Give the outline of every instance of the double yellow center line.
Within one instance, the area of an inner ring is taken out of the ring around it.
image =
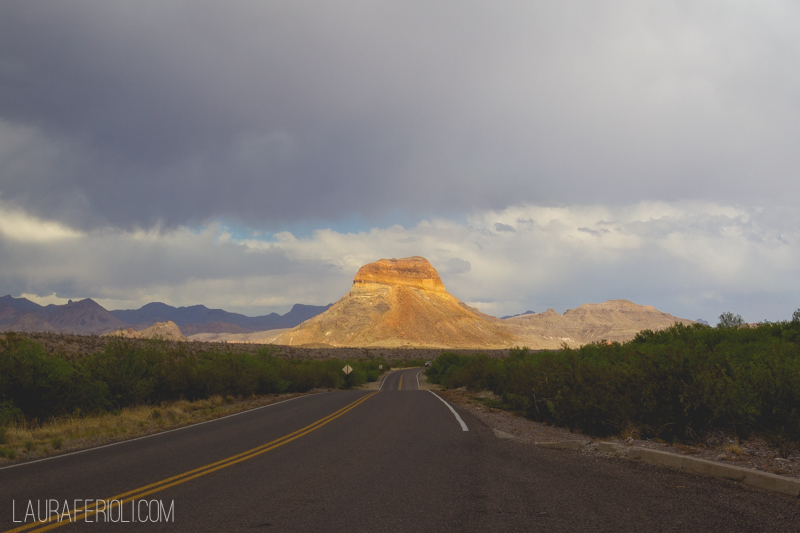
[[[55,514],[45,522],[34,522],[5,532],[14,533],[31,530],[38,531],[45,531],[84,519],[95,514],[99,510],[103,512],[132,501],[186,482],[258,456],[308,434],[318,429],[353,409],[380,391],[376,391],[357,400],[329,415],[305,427],[270,442],[210,464],[162,480],[106,499],[101,509],[98,505],[89,505],[71,511],[70,519]],[[108,508],[105,502],[109,502]]]

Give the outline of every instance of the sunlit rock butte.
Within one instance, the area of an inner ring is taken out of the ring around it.
[[[352,290],[373,290],[375,284],[390,286],[394,285],[412,287],[426,291],[445,293],[446,290],[437,272],[425,257],[415,256],[410,258],[400,259],[384,259],[362,266],[356,274]]]
[[[291,329],[261,341],[279,344],[301,346],[400,347],[479,348],[504,348],[516,346],[527,346],[534,349],[556,348],[565,343],[574,346],[600,340],[616,341],[630,339],[641,329],[662,329],[676,322],[691,323],[656,310],[650,306],[640,306],[626,300],[609,301],[602,304],[586,304],[562,315],[551,310],[503,320],[487,315],[465,304],[447,292],[436,270],[425,258],[416,256],[402,259],[384,259],[362,266],[356,274],[350,292],[323,313]]]
[[[485,315],[461,302],[447,292],[437,272],[424,257],[413,257],[402,259],[384,259],[361,267],[356,275],[350,292],[325,312],[278,336],[273,341],[279,344],[303,345],[413,347],[501,347],[513,344],[514,339],[499,320]]]

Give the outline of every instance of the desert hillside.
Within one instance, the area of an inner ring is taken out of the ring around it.
[[[693,322],[659,311],[651,306],[642,306],[627,300],[610,300],[603,303],[584,304],[575,309],[568,310],[562,315],[550,309],[542,313],[531,313],[502,320],[521,344],[530,346],[540,339],[557,339],[561,342],[566,342],[571,345],[579,345],[602,340],[623,342],[631,339],[640,331],[644,329],[659,330],[670,326],[677,322],[688,324]]]
[[[137,331],[132,328],[124,329],[104,334],[107,336],[119,336],[124,338],[135,339],[163,338],[164,340],[183,341],[188,340],[181,332],[178,326],[171,321],[157,323],[143,330]]]
[[[585,304],[562,315],[552,310],[505,319],[492,317],[468,306],[447,292],[437,272],[425,258],[416,256],[403,259],[385,259],[363,266],[356,275],[350,292],[323,313],[289,330],[259,337],[262,342],[296,346],[406,347],[479,348],[493,349],[522,345],[537,349],[557,348],[564,343],[574,346],[601,340],[616,341],[630,340],[641,329],[661,329],[677,322],[688,323],[692,322],[659,311],[650,306],[642,306],[626,300],[615,300],[597,304]]]

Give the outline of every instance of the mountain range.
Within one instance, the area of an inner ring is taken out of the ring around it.
[[[297,304],[287,313],[252,317],[203,306],[175,307],[156,302],[135,310],[109,311],[90,299],[59,305],[42,306],[23,298],[0,297],[0,331],[54,332],[84,334],[102,334],[113,332],[133,338],[155,334],[177,339],[262,343],[311,347],[482,348],[490,349],[524,346],[534,349],[553,349],[565,344],[572,346],[601,341],[627,341],[644,329],[659,330],[677,323],[689,324],[693,321],[676,317],[652,307],[622,300],[585,304],[560,314],[552,309],[539,313],[528,311],[519,315],[498,318],[485,314],[461,301],[447,291],[435,268],[422,256],[400,259],[384,259],[362,266],[356,274],[350,291],[334,304],[315,306]]]
[[[135,310],[117,310],[109,311],[90,299],[75,301],[70,300],[67,304],[42,306],[24,298],[16,298],[9,295],[0,298],[0,331],[47,332],[82,334],[101,334],[122,329],[144,330],[159,322],[173,321],[185,336],[201,333],[243,333],[294,327],[306,320],[328,309],[331,305],[321,306],[295,304],[289,312],[283,315],[272,313],[263,316],[251,317],[218,309],[210,309],[202,305],[175,307],[156,302]]]

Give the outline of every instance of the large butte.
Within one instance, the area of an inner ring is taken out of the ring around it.
[[[375,262],[362,266],[355,275],[353,288],[358,289],[362,288],[369,289],[371,284],[394,285],[400,285],[412,287],[428,291],[445,292],[445,288],[437,272],[426,258],[419,256],[413,256],[408,258],[396,259],[381,259]]]

